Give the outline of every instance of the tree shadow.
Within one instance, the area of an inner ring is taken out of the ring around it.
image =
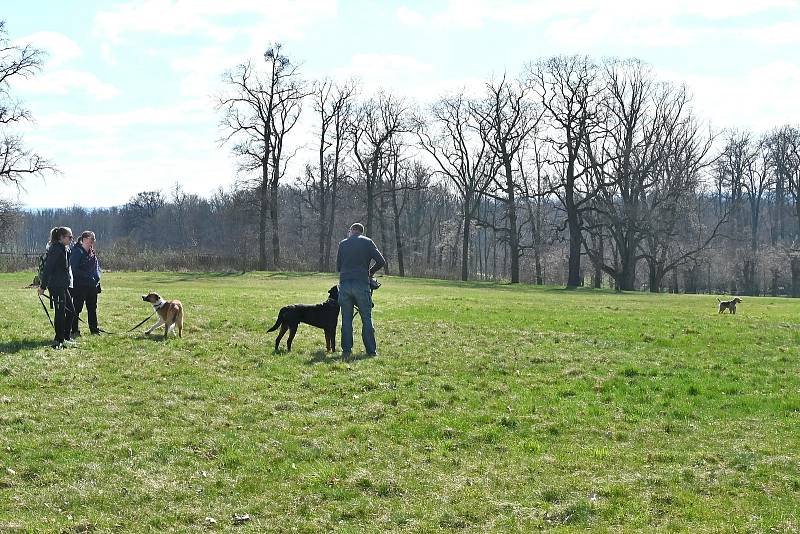
[[[312,353],[311,358],[304,363],[307,365],[314,365],[322,363],[331,364],[339,361],[347,363],[352,363],[358,361],[370,359],[376,357],[376,355],[370,355],[366,353],[362,353],[351,356],[348,360],[343,360],[342,357],[341,352],[330,353],[323,350],[319,350]]]
[[[135,337],[140,340],[145,340],[153,342],[165,343],[174,340],[178,340],[182,339],[170,333],[166,340],[163,334],[163,328],[162,333],[158,334],[154,333],[149,335],[143,333]]]
[[[14,340],[0,343],[0,354],[11,354],[27,350],[39,348],[49,347],[52,342],[47,340],[40,339],[28,339]]]

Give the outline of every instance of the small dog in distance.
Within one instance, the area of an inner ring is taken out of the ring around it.
[[[743,302],[738,296],[730,300],[723,301],[718,298],[718,313],[721,314],[727,309],[731,314],[736,314],[736,308],[737,304]]]

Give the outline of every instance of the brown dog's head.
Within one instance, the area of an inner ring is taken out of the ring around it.
[[[329,289],[328,293],[329,297],[329,300],[334,300],[332,301],[338,302],[338,298],[339,294],[338,286],[333,286],[333,287]]]
[[[736,296],[733,300],[733,302],[738,304],[739,303],[743,302],[741,298],[737,297]]]
[[[151,292],[146,295],[143,295],[142,298],[143,301],[148,302],[152,304],[155,304],[161,301],[161,297],[157,293]]]

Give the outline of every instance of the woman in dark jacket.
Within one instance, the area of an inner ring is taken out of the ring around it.
[[[70,263],[74,280],[72,294],[75,314],[72,323],[71,336],[75,338],[80,336],[79,325],[79,318],[85,303],[87,311],[89,328],[91,333],[95,335],[100,333],[97,318],[97,296],[99,292],[100,276],[100,265],[94,249],[95,239],[95,234],[87,230],[80,235],[77,246],[73,247],[70,258]]]
[[[67,227],[56,227],[51,232],[50,241],[47,247],[45,264],[40,283],[39,294],[43,295],[45,290],[49,290],[54,310],[54,320],[55,336],[52,347],[57,348],[75,343],[71,340],[71,331],[73,307],[69,291],[73,284],[72,273],[70,266],[70,246],[72,239],[72,230]]]

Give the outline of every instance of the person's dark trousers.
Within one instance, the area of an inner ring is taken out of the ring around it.
[[[353,324],[354,306],[358,306],[362,324],[362,342],[367,353],[371,355],[376,354],[377,349],[374,329],[372,321],[372,301],[369,283],[367,280],[341,280],[339,286],[339,297],[338,301],[341,309],[342,320],[341,335],[341,348],[344,353],[351,352],[353,345]]]
[[[73,335],[79,335],[79,317],[82,312],[85,304],[87,312],[88,325],[91,333],[98,333],[97,304],[97,288],[96,287],[75,287],[72,292],[74,308],[75,312],[71,330]]]
[[[54,313],[54,317],[55,341],[60,343],[71,339],[71,327],[74,315],[72,302],[69,293],[66,289],[60,290],[53,290],[52,287],[50,291]]]

